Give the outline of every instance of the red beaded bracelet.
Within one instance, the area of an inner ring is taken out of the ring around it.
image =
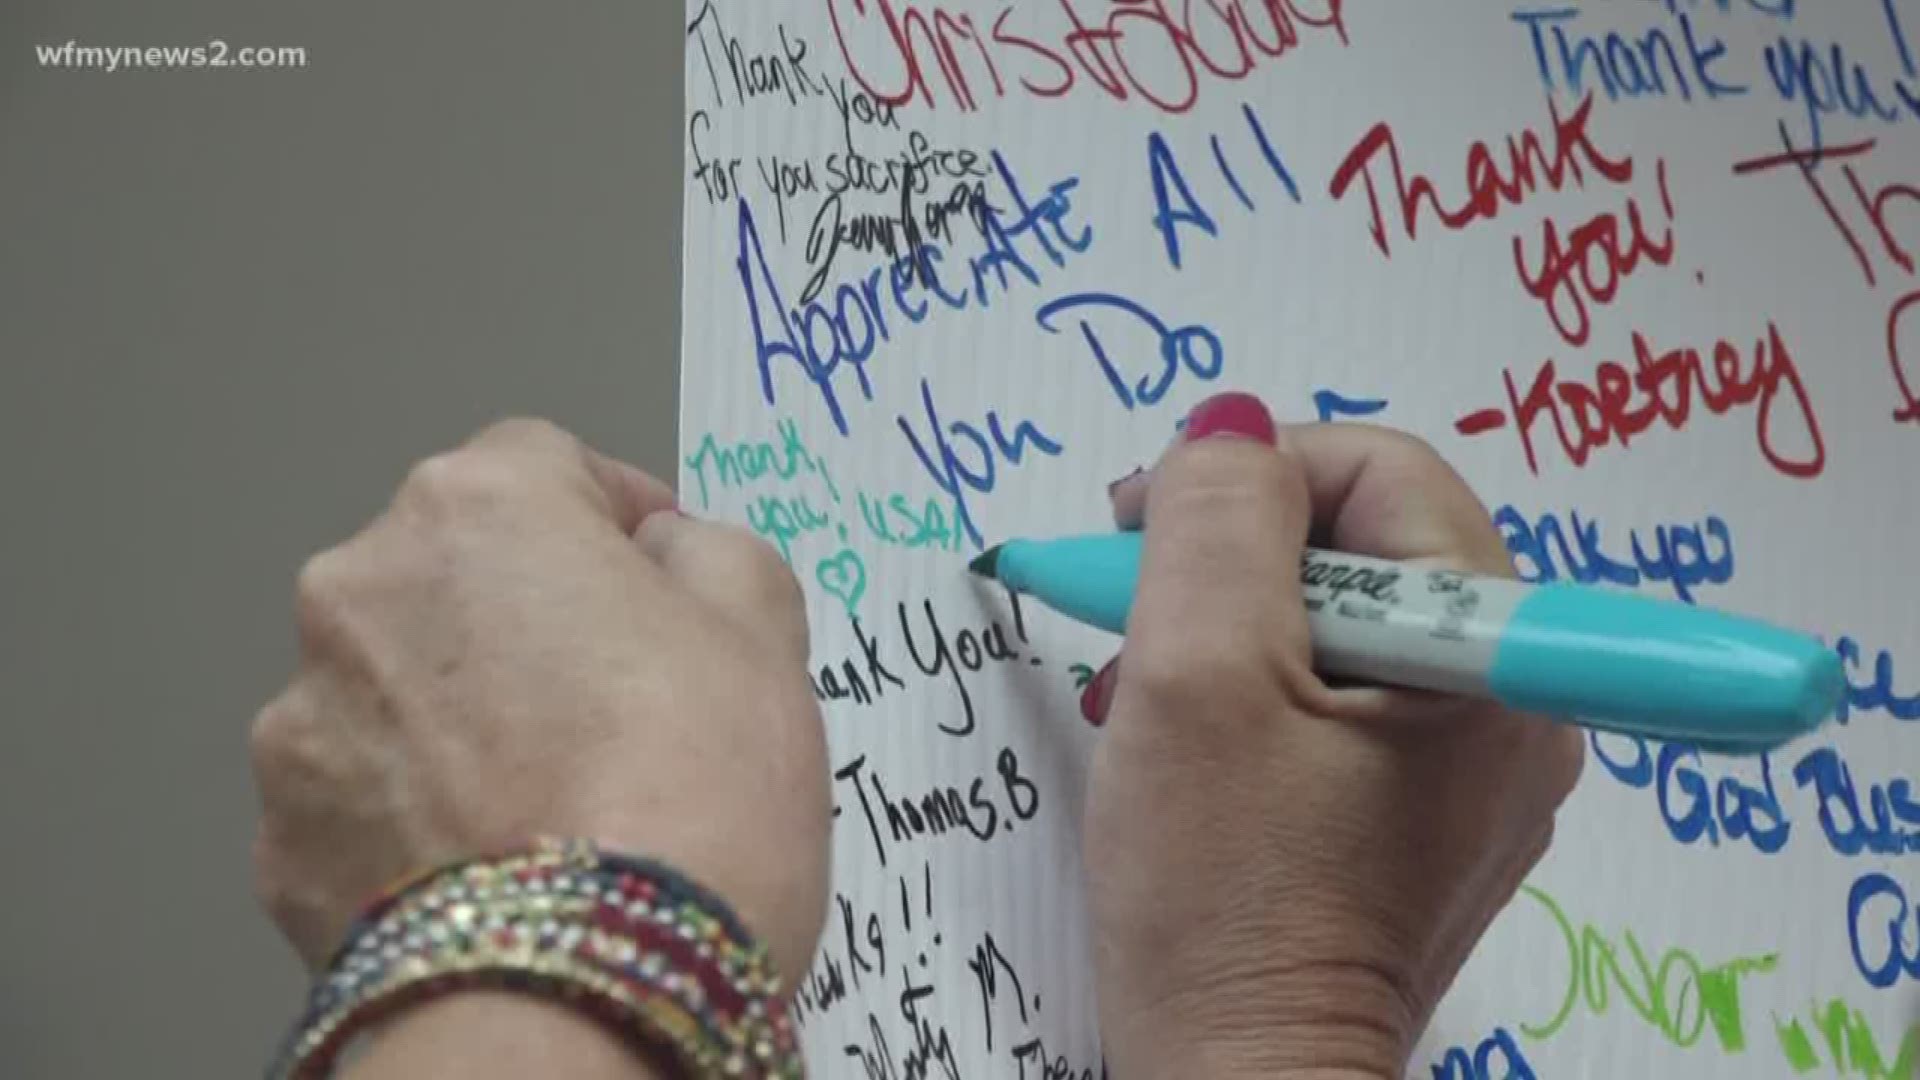
[[[370,1026],[413,1004],[475,987],[536,993],[592,1016],[643,1046],[667,1050],[697,1077],[798,1078],[805,1075],[797,1036],[767,956],[722,900],[657,863],[602,852],[590,843],[543,841],[532,850],[464,863],[414,879],[373,903],[356,923],[328,972],[314,987],[305,1012],[268,1075],[289,1080],[326,1078],[346,1045]]]

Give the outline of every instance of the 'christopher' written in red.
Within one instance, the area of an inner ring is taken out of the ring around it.
[[[916,4],[911,0],[824,0],[847,69],[870,97],[889,106],[949,104],[963,112],[978,111],[983,97],[1030,96],[1048,100],[1091,89],[1121,102],[1137,98],[1166,113],[1185,114],[1197,103],[1205,79],[1240,82],[1261,66],[1288,56],[1311,35],[1330,35],[1347,44],[1342,0],[1028,0],[1004,5],[990,23],[940,4]],[[855,48],[848,31],[863,27],[888,43],[878,50]]]

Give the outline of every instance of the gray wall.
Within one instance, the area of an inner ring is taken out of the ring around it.
[[[256,810],[243,747],[247,721],[291,672],[290,579],[305,555],[350,533],[382,505],[407,464],[502,413],[544,414],[655,470],[671,469],[677,344],[680,4],[674,1],[298,3],[282,0],[0,0],[0,657],[0,1077],[255,1076],[299,1000],[300,972],[250,900],[246,859]],[[304,71],[42,71],[31,46],[71,39],[97,44],[287,43],[310,50]]]

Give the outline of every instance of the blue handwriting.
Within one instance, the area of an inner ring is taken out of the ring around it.
[[[1857,787],[1848,764],[1834,748],[1823,747],[1805,754],[1795,766],[1792,774],[1801,788],[1813,787],[1821,828],[1833,850],[1846,857],[1864,853],[1894,855],[1920,851],[1920,802],[1916,802],[1908,779],[1896,778],[1886,784],[1868,783],[1863,792]]]
[[[1790,21],[1796,16],[1797,0],[1662,0],[1664,8],[1671,14],[1679,14],[1682,10],[1697,11],[1703,8],[1709,8],[1721,15],[1735,14],[1742,11],[1783,20]]]
[[[1843,724],[1848,722],[1853,712],[1883,712],[1898,721],[1920,720],[1920,690],[1905,696],[1895,692],[1894,658],[1885,650],[1878,651],[1873,660],[1873,679],[1865,685],[1854,681],[1850,673],[1862,666],[1862,648],[1850,637],[1843,635],[1836,640],[1834,647],[1849,672],[1847,691],[1837,715],[1838,721]]]
[[[1320,422],[1329,422],[1341,417],[1362,417],[1376,414],[1385,410],[1389,404],[1386,400],[1348,399],[1330,390],[1323,390],[1314,392],[1313,401],[1316,413]]]
[[[1726,58],[1727,47],[1721,38],[1699,31],[1688,13],[1674,11],[1679,41],[1663,27],[1652,27],[1638,35],[1623,35],[1616,30],[1592,37],[1571,27],[1583,14],[1577,7],[1515,10],[1510,17],[1528,29],[1539,77],[1549,94],[1563,88],[1574,99],[1587,95],[1592,77],[1609,100],[1650,96],[1673,96],[1691,102],[1697,92],[1709,99],[1746,94],[1748,86],[1716,75],[1713,69]]]
[[[1622,562],[1604,552],[1599,521],[1572,511],[1568,516],[1572,544],[1556,513],[1547,512],[1532,523],[1510,504],[1499,509],[1494,516],[1521,580],[1531,583],[1554,582],[1564,575],[1581,584],[1601,583],[1633,587],[1645,582],[1668,584],[1679,599],[1692,603],[1694,589],[1703,584],[1726,584],[1735,570],[1734,550],[1729,527],[1720,517],[1709,514],[1701,525],[1661,525],[1654,529],[1651,552],[1637,530],[1628,533],[1632,562]]]
[[[866,364],[905,327],[926,321],[935,300],[953,312],[990,308],[995,295],[1011,293],[1021,283],[1037,288],[1043,280],[1037,266],[1065,267],[1069,255],[1084,253],[1093,243],[1091,227],[1070,228],[1076,177],[1050,184],[1044,197],[1031,202],[1003,157],[996,151],[992,157],[1016,212],[1010,221],[989,206],[979,215],[984,251],[965,260],[967,275],[953,274],[943,281],[946,252],[932,242],[870,270],[862,281],[845,283],[799,307],[789,308],[769,265],[749,201],[740,199],[737,267],[752,328],[763,399],[770,406],[777,404],[775,369],[784,362],[796,366],[818,394],[841,436],[850,432],[838,379],[850,368],[861,396],[870,403],[875,395]]]
[[[1841,43],[1790,38],[1783,35],[1764,49],[1765,68],[1780,99],[1789,104],[1798,102],[1805,113],[1808,149],[1819,150],[1824,144],[1825,118],[1838,114],[1857,120],[1893,124],[1910,115],[1920,115],[1920,99],[1907,81],[1897,78],[1878,84],[1864,63],[1850,59]],[[1889,8],[1889,17],[1897,20],[1897,14]]]
[[[1734,56],[1706,18],[1695,18],[1707,7],[1726,15],[1738,10],[1768,17],[1782,24],[1793,23],[1798,9],[1793,0],[1714,0],[1710,3],[1668,1],[1651,9],[1653,23],[1628,31],[1587,28],[1581,8],[1572,4],[1514,9],[1510,20],[1525,28],[1540,81],[1549,94],[1563,93],[1576,99],[1598,91],[1610,100],[1656,97],[1691,102],[1743,96],[1761,81],[1781,103],[1802,112],[1808,148],[1816,150],[1825,144],[1826,129],[1835,118],[1888,126],[1920,117],[1920,76],[1896,2],[1881,0],[1879,7],[1887,31],[1857,50],[1838,40],[1781,33],[1762,45],[1756,57]],[[1889,41],[1897,68],[1891,72],[1878,51]]]
[[[1044,304],[1036,311],[1036,321],[1051,334],[1061,332],[1053,322],[1055,316],[1077,308],[1112,309],[1131,315],[1156,336],[1160,366],[1130,386],[1089,321],[1083,317],[1078,325],[1109,386],[1126,410],[1133,411],[1137,404],[1154,405],[1164,398],[1182,367],[1203,383],[1216,380],[1224,368],[1224,346],[1215,331],[1196,325],[1175,328],[1137,302],[1103,292],[1067,295]]]
[[[930,384],[924,378],[919,382],[927,435],[926,440],[906,417],[897,417],[897,424],[920,464],[937,486],[952,499],[956,523],[977,549],[985,544],[974,519],[968,493],[983,495],[991,493],[997,485],[1001,464],[1015,468],[1023,463],[1029,449],[1050,456],[1060,456],[1063,448],[1030,421],[1019,421],[1010,434],[998,414],[989,410],[984,419],[985,429],[963,420],[943,424]]]
[[[1503,1027],[1498,1027],[1470,1053],[1465,1047],[1453,1047],[1446,1052],[1439,1064],[1431,1066],[1432,1080],[1535,1080],[1535,1074],[1513,1036]],[[1501,1071],[1494,1072],[1497,1054]]]
[[[1793,833],[1791,816],[1775,785],[1772,754],[1758,756],[1759,781],[1710,772],[1699,748],[1682,743],[1653,741],[1638,737],[1590,732],[1588,737],[1591,755],[1612,779],[1633,790],[1654,790],[1661,819],[1670,837],[1679,844],[1718,847],[1721,843],[1747,841],[1761,855],[1776,855],[1785,849]],[[1795,787],[1813,801],[1822,837],[1833,852],[1844,857],[1920,853],[1920,801],[1909,778],[1898,777],[1885,781],[1857,781],[1849,764],[1836,747],[1820,746],[1802,752],[1789,770]]]
[[[1151,221],[1162,237],[1170,264],[1177,270],[1184,266],[1179,231],[1182,226],[1197,229],[1211,239],[1219,236],[1219,225],[1195,193],[1164,135],[1157,131],[1149,134],[1147,148],[1155,210]],[[1241,110],[1261,159],[1294,204],[1302,202],[1299,187],[1252,107],[1243,103]],[[1218,133],[1209,138],[1213,159],[1227,185],[1243,208],[1251,212],[1258,206],[1233,167]]]
[[[1885,873],[1873,871],[1861,875],[1849,890],[1847,904],[1850,950],[1857,970],[1870,987],[1881,990],[1891,987],[1904,977],[1920,981],[1920,911],[1910,903],[1903,885]],[[1890,902],[1891,914],[1886,915],[1883,925],[1885,936],[1884,954],[1877,962],[1869,960],[1862,936],[1862,923],[1869,906],[1883,900]]]
[[[1772,776],[1770,755],[1760,755],[1761,778],[1757,787],[1736,776],[1710,776],[1699,749],[1679,743],[1659,743],[1656,753],[1642,737],[1606,735],[1596,731],[1588,733],[1591,752],[1613,779],[1636,790],[1654,789],[1661,817],[1672,839],[1684,845],[1719,846],[1723,838],[1729,842],[1748,841],[1760,854],[1773,855],[1784,849],[1791,835],[1792,824],[1781,802]],[[1628,759],[1608,750],[1610,740],[1621,739],[1634,750]]]

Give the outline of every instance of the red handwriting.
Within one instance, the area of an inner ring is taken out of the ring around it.
[[[1524,289],[1544,306],[1557,331],[1570,345],[1581,346],[1588,341],[1591,329],[1590,303],[1601,306],[1611,302],[1623,281],[1639,267],[1643,258],[1660,267],[1669,265],[1675,249],[1672,230],[1673,210],[1664,159],[1656,162],[1657,181],[1668,226],[1663,238],[1655,241],[1647,236],[1639,203],[1629,198],[1626,208],[1627,221],[1624,242],[1618,213],[1603,212],[1569,232],[1564,241],[1553,219],[1545,220],[1539,269],[1533,271],[1527,262],[1521,237],[1513,238],[1514,263]]]
[[[1766,173],[1792,165],[1852,253],[1870,288],[1879,286],[1875,262],[1860,234],[1856,232],[1821,178],[1821,163],[1836,163],[1854,203],[1870,225],[1880,253],[1909,279],[1916,273],[1914,257],[1892,230],[1888,210],[1904,205],[1910,209],[1920,209],[1920,188],[1894,181],[1874,188],[1863,180],[1856,166],[1875,150],[1875,140],[1811,150],[1796,149],[1782,129],[1784,152],[1735,164],[1735,175]],[[1904,319],[1920,300],[1920,289],[1898,297],[1888,313],[1886,332],[1888,361],[1898,397],[1893,421],[1920,423],[1920,405],[1901,344]]]
[[[969,14],[911,0],[824,0],[847,69],[865,92],[876,101],[896,108],[917,101],[936,109],[943,100],[964,113],[979,110],[981,94],[1003,97],[1016,90],[1041,99],[1057,98],[1089,85],[1119,102],[1135,96],[1162,111],[1181,115],[1196,105],[1206,76],[1232,83],[1246,78],[1262,63],[1281,59],[1302,44],[1305,33],[1330,30],[1345,47],[1344,0],[1106,0],[1091,23],[1079,10],[1086,0],[1054,0],[1061,20],[1043,32],[1029,26],[1024,33],[1009,25],[1017,10],[1024,21],[1043,22],[1044,0],[1005,5],[989,26]],[[883,31],[887,45],[879,55],[857,56],[847,30],[862,25]]]
[[[1475,142],[1468,150],[1465,167],[1466,200],[1453,207],[1445,206],[1433,182],[1421,173],[1406,174],[1392,129],[1385,123],[1376,124],[1350,150],[1332,177],[1328,192],[1337,201],[1342,200],[1357,177],[1363,181],[1371,214],[1369,229],[1378,250],[1389,259],[1393,251],[1373,165],[1383,156],[1390,173],[1398,214],[1398,229],[1409,241],[1417,239],[1423,204],[1448,230],[1459,231],[1478,221],[1496,220],[1503,206],[1517,208],[1544,183],[1550,191],[1560,191],[1569,180],[1584,188],[1587,167],[1615,184],[1630,181],[1635,170],[1631,158],[1612,158],[1595,145],[1587,129],[1594,100],[1588,96],[1569,116],[1561,117],[1550,99],[1554,143],[1550,155],[1536,132],[1528,130],[1504,140],[1509,171],[1502,173],[1494,151],[1484,142]]]
[[[1889,362],[1902,405],[1892,414],[1895,423],[1910,422],[1920,423],[1920,398],[1915,397],[1914,384],[1907,378],[1907,366],[1901,348],[1901,332],[1905,316],[1920,302],[1920,289],[1906,294],[1897,300],[1889,312],[1887,332]]]
[[[1543,188],[1557,193],[1569,184],[1585,188],[1589,169],[1602,180],[1622,185],[1632,180],[1636,165],[1630,156],[1614,156],[1597,146],[1589,130],[1594,98],[1589,97],[1564,118],[1549,100],[1553,140],[1549,149],[1540,133],[1528,129],[1505,139],[1506,172],[1502,172],[1499,153],[1484,142],[1474,142],[1465,156],[1465,199],[1450,207],[1426,174],[1407,172],[1391,126],[1376,123],[1349,151],[1332,178],[1328,191],[1336,201],[1344,199],[1357,179],[1364,184],[1370,215],[1369,230],[1377,250],[1390,259],[1395,235],[1417,241],[1424,208],[1448,230],[1460,231],[1478,222],[1496,220],[1504,208],[1518,208]],[[1560,337],[1576,347],[1588,342],[1592,325],[1591,307],[1611,303],[1625,280],[1644,264],[1669,266],[1674,253],[1672,200],[1663,159],[1654,168],[1667,226],[1658,238],[1650,234],[1639,201],[1629,198],[1623,214],[1603,211],[1564,234],[1552,218],[1542,221],[1538,266],[1530,265],[1521,235],[1515,234],[1512,246],[1515,269],[1526,292],[1542,304]],[[1382,159],[1391,178],[1398,215],[1397,227],[1389,221],[1375,167]]]
[[[1804,151],[1794,148],[1788,139],[1786,152],[1737,163],[1732,167],[1736,176],[1768,172],[1790,165],[1795,166],[1814,196],[1852,251],[1869,286],[1878,284],[1873,263],[1858,237],[1848,225],[1817,175],[1817,167],[1824,161],[1841,161],[1870,153],[1877,144],[1874,140]],[[1847,163],[1841,169],[1879,233],[1890,258],[1910,275],[1914,269],[1913,259],[1888,231],[1885,218],[1886,200],[1896,195],[1920,200],[1920,192],[1906,185],[1892,185],[1870,200],[1851,163]]]
[[[1769,322],[1766,335],[1752,350],[1752,368],[1743,379],[1741,348],[1723,338],[1711,347],[1711,371],[1700,350],[1688,345],[1658,353],[1643,333],[1633,333],[1635,369],[1610,359],[1597,365],[1592,385],[1560,378],[1552,359],[1545,362],[1523,393],[1509,370],[1503,373],[1509,407],[1478,410],[1458,420],[1455,427],[1461,435],[1473,436],[1502,428],[1512,421],[1517,428],[1530,472],[1540,473],[1533,428],[1543,415],[1550,421],[1562,450],[1576,468],[1584,467],[1594,450],[1617,443],[1623,449],[1658,421],[1678,432],[1691,420],[1695,392],[1711,414],[1723,415],[1735,408],[1757,402],[1756,437],[1761,454],[1775,471],[1797,478],[1811,478],[1823,472],[1826,456],[1819,422],[1787,344],[1775,325]],[[1783,389],[1789,392],[1807,444],[1797,455],[1782,450],[1776,436],[1774,410]]]

